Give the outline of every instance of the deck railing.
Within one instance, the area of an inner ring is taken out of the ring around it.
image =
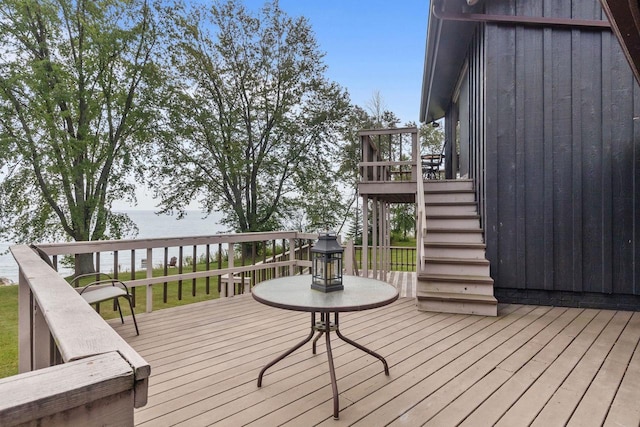
[[[415,181],[418,177],[421,165],[416,166],[416,158],[420,158],[416,139],[417,129],[413,127],[407,128],[375,129],[360,131],[362,160],[358,165],[360,169],[360,182]]]
[[[30,247],[21,245],[10,247],[19,268],[19,375],[0,380],[0,425],[36,424],[47,425],[133,425],[133,408],[146,405],[150,368],[147,362],[131,348],[75,290]],[[167,283],[192,282],[192,292],[196,292],[196,281],[206,279],[206,292],[210,291],[210,280],[216,280],[222,297],[245,291],[258,282],[269,278],[295,274],[309,268],[310,241],[318,238],[316,234],[292,232],[271,232],[171,238],[48,244],[38,246],[50,259],[55,268],[63,256],[77,257],[83,254],[90,254],[96,265],[102,266],[100,254],[112,257],[114,269],[111,273],[120,277],[131,289],[144,288],[146,295],[146,312],[153,309],[153,286],[163,286],[166,292]],[[138,251],[147,256],[142,279],[136,276]],[[131,271],[121,272],[119,261],[123,252],[130,258]],[[168,267],[171,253],[178,253],[176,267]],[[227,246],[226,265],[222,268],[223,246]],[[189,249],[193,262],[187,264],[185,248]],[[204,263],[195,263],[200,254],[204,250]],[[154,261],[159,259],[162,265],[154,270]]]
[[[133,408],[146,405],[150,368],[148,363],[134,350],[106,323],[64,279],[57,274],[28,245],[13,246],[11,250],[19,266],[19,367],[21,374],[0,380],[0,426],[19,425],[133,425]]]
[[[416,271],[416,247],[390,246],[389,248],[388,260],[388,264],[390,271]],[[368,248],[368,256],[363,257],[363,248],[359,245],[355,245],[354,248],[355,253],[354,260],[357,270],[362,272],[363,268],[362,260],[366,259],[368,266],[367,270],[371,270],[374,269],[373,256],[373,249],[370,245]]]
[[[153,285],[162,286],[162,302],[167,303],[169,296],[169,284],[176,284],[175,295],[180,301],[187,292],[194,296],[199,292],[210,294],[214,292],[222,296],[229,296],[246,291],[261,281],[294,273],[310,266],[309,257],[310,242],[318,237],[315,233],[283,232],[250,233],[184,237],[45,244],[37,246],[50,256],[54,266],[58,266],[62,257],[73,257],[77,259],[83,254],[90,254],[97,268],[118,278],[132,289],[135,306],[136,292],[139,288],[144,290],[146,303],[145,312],[153,311]],[[144,268],[137,268],[137,259],[145,260]],[[108,257],[111,261],[106,272],[103,260]],[[204,280],[204,289],[199,291],[198,280]],[[172,257],[176,258],[175,266],[169,266]],[[130,268],[122,268],[123,263]]]

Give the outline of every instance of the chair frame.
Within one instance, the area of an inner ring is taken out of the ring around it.
[[[136,331],[136,335],[139,335],[139,331],[132,302],[132,296],[126,284],[120,280],[102,272],[97,272],[93,273],[88,273],[75,276],[71,282],[71,284],[74,288],[79,289],[79,294],[81,295],[89,289],[89,293],[91,292],[90,288],[96,286],[101,288],[109,285],[122,288],[126,294],[111,295],[99,300],[90,302],[92,304],[96,304],[113,299],[116,306],[119,312],[121,323],[124,324],[123,316],[119,298],[122,297],[128,301],[132,317]],[[85,285],[80,287],[78,282],[83,278],[90,277],[92,276],[97,279]]]

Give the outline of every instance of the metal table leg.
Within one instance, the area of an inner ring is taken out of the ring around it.
[[[330,323],[330,313],[321,313],[321,321],[316,323],[315,318],[315,312],[311,314],[311,329],[309,335],[302,341],[266,365],[260,372],[258,379],[258,387],[261,387],[263,375],[267,369],[279,362],[311,340],[315,332],[319,333],[313,341],[313,354],[316,354],[316,343],[323,334],[325,335],[327,356],[333,396],[333,403],[334,409],[333,413],[334,419],[339,419],[339,396],[330,339],[330,331],[334,330],[340,339],[353,346],[377,358],[383,363],[385,375],[389,376],[389,370],[387,362],[382,356],[358,343],[357,343],[341,334],[339,330],[339,319],[338,312],[334,312],[334,323]]]
[[[339,325],[338,312],[334,313],[335,331],[339,338],[351,345],[377,358],[382,362],[384,367],[385,375],[389,376],[389,370],[388,365],[386,361],[382,356],[358,343],[357,343],[341,334],[339,330]]]
[[[284,353],[272,361],[268,363],[265,367],[263,367],[259,374],[257,385],[261,387],[263,375],[267,369],[279,362],[311,340],[315,332],[315,313],[312,313],[311,320],[311,329],[309,335],[302,341],[289,350]]]
[[[334,419],[339,419],[339,401],[337,383],[334,366],[331,346],[330,341],[330,327],[329,316],[327,313],[327,320],[325,324],[326,346],[327,355],[332,388],[333,396],[333,415]]]

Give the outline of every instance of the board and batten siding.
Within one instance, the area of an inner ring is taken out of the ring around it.
[[[470,64],[484,56],[485,90],[472,92],[470,105],[484,105],[484,124],[471,124],[479,134],[475,148],[479,197],[484,196],[483,216],[488,256],[496,288],[510,289],[629,295],[640,295],[640,127],[640,91],[616,38],[610,31],[526,26],[511,24],[485,24],[483,47],[469,50]],[[581,19],[605,19],[598,1],[513,0],[487,3],[487,14],[542,16]],[[484,100],[472,99],[484,95]]]

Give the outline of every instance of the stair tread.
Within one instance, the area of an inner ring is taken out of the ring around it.
[[[476,243],[468,242],[470,243],[454,242],[424,242],[424,247],[445,248],[463,249],[465,248],[482,249],[486,249],[486,243]]]
[[[476,192],[472,189],[468,189],[464,188],[460,189],[426,189],[425,187],[424,192],[426,194],[445,194],[449,193],[453,194],[468,193],[474,193]]]
[[[445,228],[435,227],[431,227],[427,229],[427,233],[431,232],[440,233],[449,232],[470,233],[478,232],[480,233],[484,232],[482,228]]]
[[[489,265],[490,263],[488,260],[480,258],[465,258],[443,257],[431,257],[433,256],[426,257],[426,256],[422,259],[429,262],[447,263],[456,264],[476,264]]]
[[[477,201],[449,201],[429,202],[425,201],[425,205],[428,206],[446,206],[465,205],[463,206],[470,205],[477,205]]]
[[[431,215],[427,213],[427,219],[479,219],[481,215],[467,213],[457,214],[439,214]]]
[[[494,296],[490,295],[466,294],[458,293],[436,292],[428,291],[430,292],[418,291],[416,296],[420,299],[445,300],[448,301],[461,301],[459,302],[470,301],[480,303],[497,304],[497,300]]]
[[[459,282],[478,282],[493,283],[493,279],[488,276],[466,275],[440,274],[428,273],[422,273],[417,276],[418,280],[423,281],[436,281]]]
[[[457,178],[453,179],[449,179],[431,180],[425,180],[425,182],[433,183],[434,185],[450,183],[455,182],[465,182],[467,183],[474,182],[474,179],[470,178]]]

